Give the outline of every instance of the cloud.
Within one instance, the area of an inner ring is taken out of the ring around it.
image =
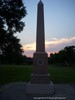
[[[27,51],[31,51],[35,50],[36,45],[35,41],[34,43],[23,45],[23,49]]]
[[[75,45],[75,37],[71,37],[69,38],[64,38],[58,39],[51,41],[46,41],[46,50],[49,52],[56,52],[62,49],[66,46],[68,46]]]
[[[75,37],[70,37],[72,38],[64,38],[60,39],[52,38],[54,40],[50,41],[46,41],[46,45],[57,45],[65,43],[71,43],[69,42],[75,41]]]
[[[74,37],[66,38],[56,39],[58,38],[51,38],[50,41],[47,41],[45,42],[46,52],[48,52],[49,55],[52,51],[53,54],[53,52],[57,52],[67,46],[75,45],[75,35]],[[24,54],[28,56],[31,56],[32,58],[32,56],[35,51],[36,47],[36,43],[34,42],[29,44],[23,45],[23,49],[25,50]]]

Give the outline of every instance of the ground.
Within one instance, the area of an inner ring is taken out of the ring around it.
[[[35,95],[32,95],[26,94],[26,87],[27,83],[23,82],[18,82],[20,83],[12,83],[2,86],[0,90],[0,100],[75,100],[75,86],[68,84],[54,84],[55,86],[55,93],[52,95],[40,95],[42,96],[38,95],[39,96]]]
[[[48,70],[51,75],[51,80],[53,81],[55,88],[55,94],[53,95],[44,95],[40,96],[40,95],[37,96],[33,95],[33,96],[26,93],[26,87],[27,83],[30,79],[30,76],[32,72],[32,65],[30,66],[26,65],[22,66],[8,65],[0,65],[0,100],[44,100],[42,99],[47,100],[75,100],[75,68],[71,66],[69,67],[61,66],[53,65],[49,65],[49,69]]]

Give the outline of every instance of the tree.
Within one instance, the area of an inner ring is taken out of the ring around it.
[[[75,63],[75,46],[69,46],[65,47],[62,51],[61,49],[58,53],[52,54],[50,54],[50,57],[49,62],[52,63],[59,63],[67,65],[74,65]]]
[[[59,61],[59,54],[58,53],[52,54],[51,52],[49,62],[50,63],[54,64],[52,63],[58,63]]]
[[[74,64],[75,62],[75,46],[68,46],[64,48],[64,50],[66,53],[67,57],[66,58],[68,63],[70,64]]]
[[[4,27],[7,32],[8,33],[12,32],[13,34],[17,32],[21,32],[22,31],[25,24],[24,23],[22,20],[22,18],[26,16],[26,10],[22,1],[23,0],[1,0],[0,3],[0,16],[2,19],[4,23]]]
[[[23,3],[22,0],[0,0],[0,63],[5,63],[3,62],[8,63],[16,63],[21,57],[22,59],[22,53],[23,51],[21,47],[22,47],[20,43],[20,40],[16,37],[14,35],[15,33],[20,32],[22,31],[25,25],[25,24],[22,19],[26,16],[27,12],[26,14],[26,8],[25,8]]]

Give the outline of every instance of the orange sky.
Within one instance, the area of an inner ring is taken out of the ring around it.
[[[57,52],[67,46],[74,45],[75,45],[75,37],[71,37],[69,38],[63,38],[59,39],[55,38],[51,38],[51,40],[50,41],[46,41],[45,44],[46,51],[48,54],[49,56],[51,52],[52,53]],[[24,52],[25,50],[24,54],[29,57],[32,57],[34,52],[35,52],[36,48],[36,44],[37,43],[33,42],[32,43],[24,45],[23,46]]]

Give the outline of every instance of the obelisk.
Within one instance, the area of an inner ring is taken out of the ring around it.
[[[44,21],[44,6],[42,1],[40,0],[37,7],[37,28],[36,35],[37,33],[36,38],[36,51],[33,55],[33,73],[31,74],[31,78],[30,82],[27,86],[27,93],[30,94],[53,94],[54,92],[54,86],[51,81],[50,78],[50,74],[48,74],[48,55],[45,51],[45,36]]]
[[[48,73],[48,56],[46,52],[45,51],[45,39],[44,24],[44,6],[41,0],[40,1],[38,4],[37,17],[37,28],[36,35],[37,33],[36,38],[36,51],[33,56],[33,73],[31,77],[31,83],[33,83],[37,84],[38,83],[43,84],[48,83],[46,84],[50,83],[50,75]]]

